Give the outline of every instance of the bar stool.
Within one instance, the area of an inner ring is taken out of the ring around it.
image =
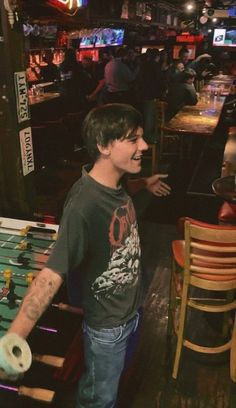
[[[156,174],[157,170],[158,156],[158,152],[157,143],[148,143],[148,149],[147,154],[144,154],[144,158],[150,159],[151,161],[151,175]],[[148,152],[150,152],[150,156],[149,154]]]
[[[173,258],[173,266],[171,278],[169,310],[168,315],[168,336],[175,332],[177,336],[177,341],[172,376],[175,380],[178,375],[181,355],[183,346],[197,352],[211,354],[221,353],[227,350],[231,350],[230,369],[230,374],[232,381],[236,382],[236,326],[234,325],[232,335],[229,341],[217,347],[208,347],[194,343],[186,338],[186,328],[187,312],[192,308],[204,312],[216,313],[220,312],[225,313],[236,309],[236,301],[234,297],[234,293],[236,288],[236,227],[209,224],[185,217],[184,229],[185,233],[184,240],[176,240],[172,242]],[[193,298],[190,288],[204,289],[213,294],[219,291],[224,291],[226,295],[224,299],[217,299],[214,297],[202,298]],[[179,318],[176,320],[176,310],[178,302],[180,302],[180,309]]]
[[[159,140],[159,149],[160,159],[164,156],[178,156],[183,157],[183,142],[182,135],[168,132],[165,127],[165,120],[166,122],[165,114],[168,106],[167,102],[157,99],[156,100],[156,130],[157,140]]]
[[[83,143],[81,133],[82,124],[84,119],[86,115],[86,112],[82,111],[78,111],[78,112],[67,112],[63,120],[67,128],[71,138],[73,142],[74,148],[75,150],[82,149],[83,147]]]

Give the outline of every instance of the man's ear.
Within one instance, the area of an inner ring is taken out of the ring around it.
[[[107,146],[100,145],[102,144],[97,144],[97,147],[99,151],[101,154],[102,155],[106,156],[107,158],[110,154],[111,146],[109,143]]]

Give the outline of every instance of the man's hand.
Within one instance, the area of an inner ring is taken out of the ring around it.
[[[210,74],[211,74],[211,71],[209,71],[206,69],[202,71],[201,76],[204,78]]]
[[[156,196],[160,197],[161,196],[166,196],[170,194],[171,190],[170,186],[161,180],[168,177],[168,174],[155,174],[155,175],[148,177],[145,179],[146,187],[147,190]]]

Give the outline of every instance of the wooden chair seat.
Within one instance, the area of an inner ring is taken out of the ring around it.
[[[217,225],[209,224],[188,218],[186,218],[184,224],[184,240],[176,240],[172,242],[173,258],[173,268],[171,278],[171,283],[168,322],[168,335],[172,335],[174,331],[177,335],[177,342],[172,377],[176,379],[178,374],[181,354],[183,345],[197,352],[213,354],[223,352],[230,349],[231,353],[230,370],[231,379],[236,382],[236,360],[234,357],[236,353],[236,328],[235,324],[230,340],[220,346],[214,347],[207,347],[197,344],[188,340],[185,335],[186,317],[190,307],[205,312],[210,312],[214,313],[219,312],[225,313],[236,309],[236,301],[234,296],[236,287],[236,227],[232,226]],[[210,295],[206,298],[205,291],[201,298],[193,298],[193,293],[189,288],[195,288],[207,290]],[[176,321],[176,309],[179,302],[180,304],[180,311],[178,319]],[[215,292],[219,292],[223,295],[219,299],[214,296]],[[224,291],[224,297],[222,291]]]
[[[203,251],[197,248],[193,248],[192,257],[193,272],[193,276],[198,277],[204,279],[216,281],[234,280],[236,275],[232,274],[227,275],[225,272],[225,265],[222,258],[227,257],[227,251],[225,254],[221,251],[219,263],[217,260],[218,252],[212,252],[205,250],[203,255]],[[185,240],[176,240],[172,242],[172,249],[174,258],[176,263],[182,268],[184,268],[185,256]],[[210,271],[213,267],[222,270],[222,274],[217,275],[213,275],[205,273],[198,274],[194,272],[194,268],[199,266],[207,272],[208,267]],[[236,263],[236,251],[235,255],[232,259],[232,263],[227,263],[227,267],[231,268],[235,267]],[[227,249],[227,245],[225,248]],[[196,257],[195,259],[194,254]],[[215,258],[211,257],[214,256]],[[207,241],[206,244],[207,247]]]

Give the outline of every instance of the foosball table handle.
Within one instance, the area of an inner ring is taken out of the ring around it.
[[[33,399],[38,400],[44,402],[48,402],[48,403],[52,402],[53,398],[54,398],[55,392],[50,390],[39,388],[31,388],[24,386],[19,386],[18,389],[18,394],[21,395],[29,397]]]
[[[45,355],[35,354],[34,352],[33,356],[33,360],[44,364],[58,368],[64,367],[63,366],[64,362],[64,358],[62,357],[50,355]]]
[[[82,308],[75,307],[61,302],[57,304],[53,304],[53,306],[57,307],[60,310],[62,310],[77,314],[81,315],[85,314],[84,313]]]

